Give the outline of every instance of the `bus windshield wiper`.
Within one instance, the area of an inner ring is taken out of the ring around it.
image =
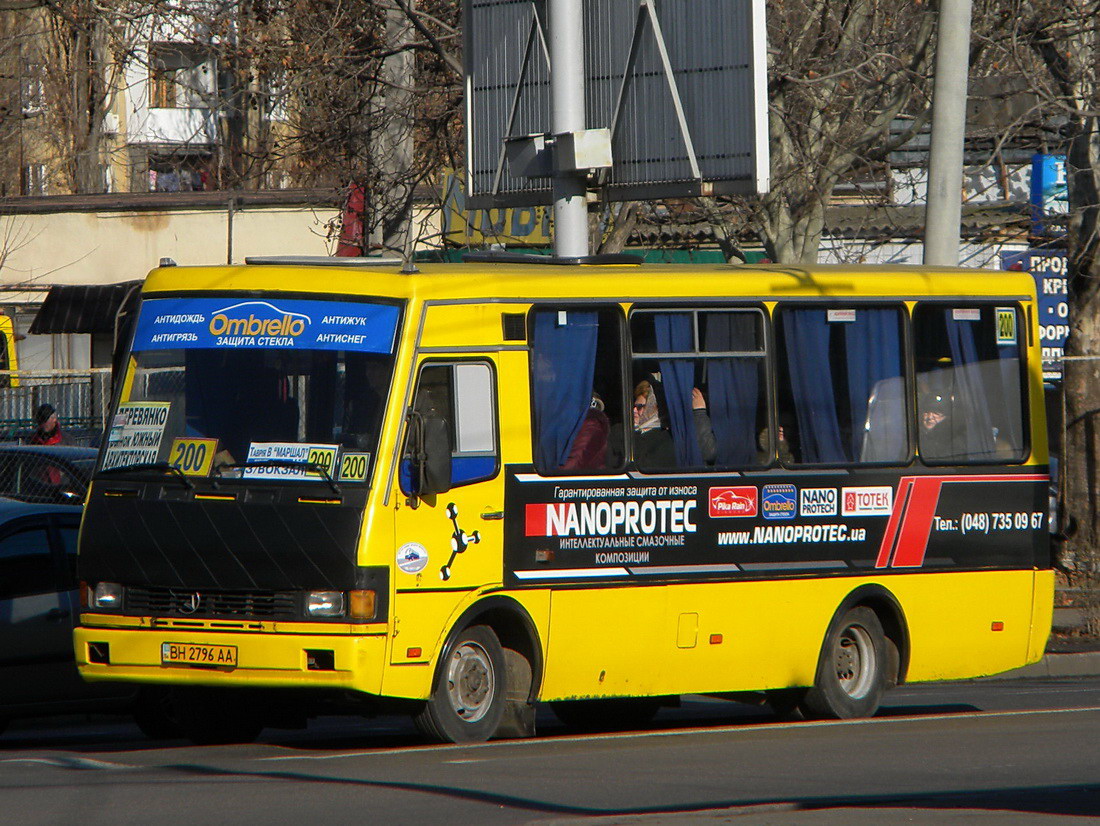
[[[126,472],[157,471],[171,475],[179,481],[185,488],[190,490],[194,489],[194,485],[179,467],[163,461],[156,462],[141,462],[118,466],[102,470],[98,473],[102,475]]]
[[[342,497],[342,491],[331,475],[327,467],[320,463],[296,460],[270,459],[268,460],[251,461],[221,465],[216,468],[220,473],[227,469],[244,469],[262,467],[276,467],[311,470],[317,472],[329,486],[335,496]]]

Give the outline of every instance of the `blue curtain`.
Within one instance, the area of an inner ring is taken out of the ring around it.
[[[784,342],[796,416],[802,461],[808,463],[841,463],[846,461],[837,415],[832,370],[829,358],[829,343],[830,333],[825,309],[796,309],[784,311],[781,316]]]
[[[880,381],[902,375],[899,333],[899,311],[891,308],[861,308],[856,311],[855,321],[843,323],[845,334],[845,347],[851,420],[850,450],[848,458],[853,460],[864,455],[864,442],[868,435],[867,424],[870,399]],[[890,410],[877,409],[873,424],[888,431],[874,434],[875,444],[892,458],[901,459],[907,452],[906,418],[904,399],[899,396],[892,398],[881,393],[876,402],[877,407],[890,406]]]
[[[954,433],[964,436],[963,445],[966,455],[976,458],[995,453],[992,424],[989,414],[988,405],[992,399],[984,387],[975,339],[975,329],[980,325],[976,322],[954,320],[952,308],[944,309],[946,332],[955,368],[955,402],[952,411]]]
[[[597,344],[598,322],[597,311],[540,311],[535,313],[531,358],[532,362],[534,418],[537,436],[535,460],[541,469],[555,470],[563,466],[590,406]],[[559,323],[563,315],[565,323]]]
[[[757,408],[760,360],[755,358],[721,358],[707,361],[710,420],[716,441],[716,462],[719,467],[734,467],[757,464],[756,453]],[[755,316],[744,313],[708,313],[704,349],[709,352],[757,350]]]
[[[692,359],[659,359],[659,365],[678,467],[697,467],[703,465],[703,457],[698,443],[691,401],[692,390],[694,385],[694,364]],[[654,320],[658,350],[662,352],[689,352],[694,350],[692,315],[684,313],[655,313]]]

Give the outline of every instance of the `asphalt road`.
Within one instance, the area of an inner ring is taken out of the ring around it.
[[[1072,815],[1100,822],[1100,678],[996,681],[907,687],[890,693],[879,716],[869,721],[781,724],[759,708],[689,697],[680,709],[666,709],[645,732],[568,736],[549,714],[540,714],[540,738],[469,746],[424,746],[404,719],[326,718],[298,732],[270,731],[255,745],[198,748],[177,742],[151,743],[124,719],[72,719],[16,723],[0,741],[0,821],[19,824],[244,823],[324,825],[332,823],[620,823],[625,824],[1034,823]]]

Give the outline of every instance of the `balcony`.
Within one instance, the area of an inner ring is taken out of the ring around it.
[[[214,113],[211,109],[201,108],[152,108],[136,114],[127,138],[128,143],[139,144],[213,145],[217,138],[217,132]]]

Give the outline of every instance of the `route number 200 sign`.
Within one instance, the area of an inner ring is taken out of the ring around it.
[[[178,437],[173,440],[170,452],[169,463],[185,474],[191,476],[205,476],[209,475],[217,449],[218,440],[206,438],[188,438]]]

